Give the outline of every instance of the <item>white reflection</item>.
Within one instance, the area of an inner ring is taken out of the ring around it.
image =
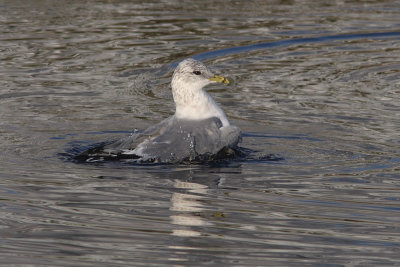
[[[208,186],[196,183],[183,181],[175,180],[174,187],[187,190],[187,193],[173,193],[171,199],[171,206],[169,210],[176,211],[176,214],[170,216],[172,224],[184,226],[201,226],[210,225],[211,223],[205,221],[201,216],[194,214],[205,210],[204,206],[200,201],[205,198],[204,196],[207,192]],[[174,229],[172,235],[179,236],[200,236],[201,233],[192,229]]]

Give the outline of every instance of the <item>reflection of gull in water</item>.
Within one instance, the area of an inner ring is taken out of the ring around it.
[[[131,159],[138,161],[174,162],[185,160],[211,159],[223,156],[233,151],[240,140],[240,129],[230,124],[225,114],[203,87],[209,84],[218,82],[228,84],[228,80],[221,76],[215,75],[202,63],[193,59],[186,59],[180,63],[174,72],[171,85],[174,99],[176,106],[176,111],[174,115],[149,128],[141,133],[135,133],[118,141],[90,149],[75,157],[79,160],[94,161],[108,159]]]
[[[199,213],[207,211],[202,202],[204,200],[208,190],[208,186],[192,182],[183,181],[175,180],[174,187],[183,190],[182,192],[174,192],[171,197],[171,205],[170,210],[175,212],[170,216],[172,224],[181,226],[174,228],[172,235],[179,236],[199,236],[202,234],[194,229],[187,228],[193,226],[202,226],[211,225],[211,223],[203,219],[199,214]]]

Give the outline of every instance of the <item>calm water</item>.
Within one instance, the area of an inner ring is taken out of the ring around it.
[[[395,1],[147,1],[0,1],[0,266],[15,266],[153,266],[174,265],[331,266],[400,265],[400,3]],[[234,123],[244,131],[242,147],[256,151],[251,158],[216,166],[176,165],[73,164],[58,155],[69,149],[124,136],[136,129],[143,129],[171,115],[174,110],[169,84],[174,64],[185,57],[200,58],[218,73],[229,76],[233,82],[228,86],[215,86],[208,89]],[[270,154],[283,159],[272,161],[265,156]]]

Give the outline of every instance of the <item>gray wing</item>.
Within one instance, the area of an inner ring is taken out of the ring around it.
[[[111,143],[90,149],[77,156],[75,159],[89,161],[113,159],[131,159],[137,161],[178,162],[185,160],[193,160],[201,156],[208,157],[214,155],[227,148],[234,148],[241,139],[241,132],[239,128],[235,126],[222,127],[221,121],[215,117],[204,120],[197,121],[181,120],[173,116],[153,126],[140,133],[136,133]]]
[[[239,143],[241,137],[241,133],[239,128],[235,126],[222,127],[221,121],[216,117],[204,120],[197,121],[187,120],[180,120],[173,117],[162,128],[162,134],[147,139],[141,143],[133,150],[123,152],[123,154],[133,154],[141,156],[143,160],[154,159],[161,162],[171,162],[180,161],[186,159],[192,160],[201,155],[212,155],[216,154],[225,148],[234,147]]]
[[[175,118],[172,116],[148,128],[144,131],[140,133],[134,133],[126,137],[104,146],[104,152],[109,153],[118,153],[129,150],[134,150],[139,144],[144,142],[147,140],[152,140],[157,137],[161,135],[169,128],[172,121]]]
[[[139,133],[134,133],[124,138],[111,142],[106,142],[99,144],[80,153],[74,156],[74,159],[78,161],[91,162],[95,162],[108,160],[131,159],[135,160],[140,159],[140,155],[130,155],[124,156],[123,152],[128,150],[132,150],[136,147],[141,143],[154,138],[160,135],[167,129],[168,125],[173,118],[173,116],[166,119],[155,125],[150,127],[143,132]]]

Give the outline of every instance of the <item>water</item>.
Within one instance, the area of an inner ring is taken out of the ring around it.
[[[248,265],[289,266],[330,265],[335,266],[396,265],[400,264],[400,144],[399,140],[400,46],[400,6],[398,1],[262,1],[203,1],[199,2],[59,1],[2,1],[0,6],[0,261],[2,266],[79,266]],[[75,145],[81,146],[125,136],[135,129],[143,129],[171,115],[174,109],[169,84],[174,64],[187,56],[202,59],[217,72],[230,77],[233,82],[230,86],[215,86],[208,89],[234,124],[244,131],[242,147],[256,151],[254,157],[218,165],[180,165],[74,164],[57,156]],[[280,160],[271,160],[270,153]]]

